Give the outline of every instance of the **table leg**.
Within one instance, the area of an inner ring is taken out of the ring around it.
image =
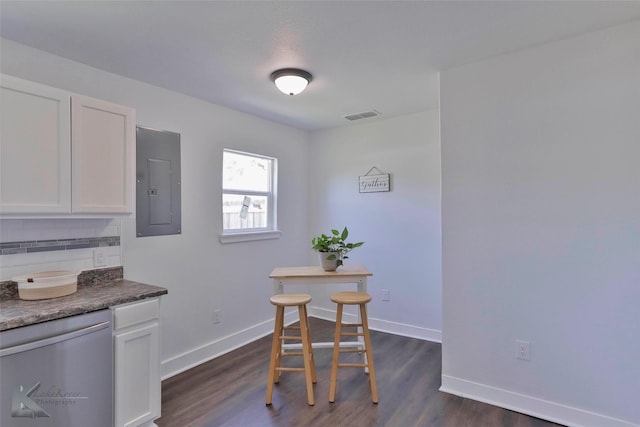
[[[367,292],[367,277],[362,277],[357,283],[357,288],[358,292]],[[360,336],[358,338],[358,349],[363,350],[365,349],[364,337]],[[357,313],[357,323],[362,324],[361,312],[358,308]],[[367,364],[366,352],[365,354],[363,351],[362,355],[363,359],[363,363]],[[363,330],[362,327],[358,327],[358,332],[362,334]],[[368,367],[365,367],[365,373],[368,373],[369,371]]]
[[[274,294],[280,294],[284,293],[283,284],[281,280],[275,279],[274,282]]]

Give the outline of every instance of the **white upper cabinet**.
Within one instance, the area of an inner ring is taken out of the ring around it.
[[[135,111],[130,108],[94,99],[78,96],[72,96],[71,104],[72,140],[72,211],[80,213],[127,213],[133,211],[135,182]]]
[[[0,154],[1,168],[0,215],[68,216],[72,215],[125,214],[134,212],[135,190],[135,110],[107,102],[75,95],[65,91],[8,76],[2,75],[0,79],[2,120]]]
[[[71,179],[70,104],[70,94],[61,90],[3,75],[0,78],[0,130],[0,164],[1,168],[0,213],[71,213],[71,194],[70,183]]]

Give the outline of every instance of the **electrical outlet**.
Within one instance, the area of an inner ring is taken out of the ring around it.
[[[217,324],[221,322],[221,314],[222,310],[221,309],[217,309],[213,311],[213,324]]]
[[[516,343],[516,358],[519,359],[527,361],[531,360],[530,359],[530,343],[526,341],[517,340]]]
[[[102,267],[107,266],[107,257],[106,250],[103,248],[95,248],[93,252],[94,262],[94,267]]]
[[[382,301],[386,301],[389,302],[390,300],[390,291],[386,289],[383,289],[382,292]]]

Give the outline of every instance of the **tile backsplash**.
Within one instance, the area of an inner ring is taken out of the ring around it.
[[[116,246],[120,246],[120,236],[112,237],[82,238],[73,238],[49,240],[20,241],[14,242],[0,243],[0,255],[8,255],[26,253],[53,251],[93,248],[101,247]]]
[[[96,248],[101,252],[101,267],[122,265],[122,253],[120,244],[121,230],[121,219],[0,219],[0,280],[8,280],[14,276],[34,272],[59,269],[81,271],[95,268],[94,255]]]

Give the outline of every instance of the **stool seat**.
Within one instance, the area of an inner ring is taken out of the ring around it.
[[[279,382],[280,372],[293,371],[304,372],[305,376],[308,405],[314,405],[314,398],[312,384],[317,382],[317,377],[311,342],[308,318],[306,304],[311,301],[311,295],[300,293],[293,293],[289,294],[277,294],[270,297],[270,303],[276,306],[276,312],[268,379],[267,391],[265,402],[267,406],[272,404],[273,384]],[[298,308],[300,326],[284,326],[284,308],[294,306]],[[303,356],[304,368],[281,366],[282,359],[287,356]],[[289,340],[301,340],[302,352],[283,352],[283,342]],[[300,331],[299,335],[285,333],[288,331]]]
[[[337,303],[348,305],[353,305],[366,304],[372,300],[372,296],[365,292],[360,292],[346,291],[344,292],[338,292],[331,295],[330,298],[332,302]]]
[[[297,306],[303,304],[308,304],[312,299],[309,294],[297,293],[292,293],[290,294],[277,294],[270,297],[271,304],[278,306]]]
[[[337,377],[337,371],[339,367],[351,367],[364,368],[368,369],[370,383],[373,403],[378,403],[378,398],[373,359],[371,348],[371,341],[369,331],[366,304],[372,300],[372,296],[365,292],[344,291],[333,293],[330,297],[331,301],[337,304],[336,321],[336,327],[334,341],[329,401],[333,403],[335,400]],[[343,322],[343,309],[344,305],[355,305],[359,306],[360,316],[361,323],[351,324]],[[341,336],[354,337],[362,337],[364,340],[364,348],[350,349],[340,349]],[[340,353],[360,353],[364,355],[364,363],[340,363],[339,358]],[[345,327],[349,328],[355,327],[357,332],[342,332]]]

